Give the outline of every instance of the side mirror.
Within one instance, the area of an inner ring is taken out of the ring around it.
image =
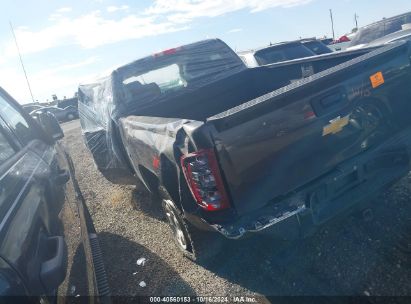
[[[55,141],[56,141],[63,138],[64,137],[64,133],[58,121],[55,116],[51,113],[45,110],[37,110],[30,113],[33,118],[37,121],[44,132]]]

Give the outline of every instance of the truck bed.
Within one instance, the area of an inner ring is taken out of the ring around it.
[[[206,124],[206,131],[211,133],[231,199],[238,213],[243,214],[260,208],[268,203],[296,192],[331,172],[336,176],[340,176],[342,181],[331,190],[324,190],[325,200],[332,200],[345,190],[353,188],[364,181],[364,172],[372,172],[366,161],[358,164],[350,163],[351,171],[343,165],[359,155],[364,155],[381,145],[394,135],[410,127],[411,95],[410,44],[402,42],[369,53],[346,62],[302,80],[276,90],[208,118]],[[389,146],[396,157],[401,154],[401,147]],[[313,195],[307,191],[304,195]],[[386,166],[391,166],[390,160]]]
[[[249,68],[230,76],[197,89],[193,90],[189,86],[185,89],[173,95],[168,95],[166,99],[162,99],[139,108],[134,109],[128,113],[132,115],[190,119],[200,121],[204,121],[209,117],[225,111],[229,109],[243,104],[265,94],[286,86],[299,80],[328,69],[370,52],[373,49],[364,49],[355,51],[334,53],[318,56],[294,60],[253,68]]]

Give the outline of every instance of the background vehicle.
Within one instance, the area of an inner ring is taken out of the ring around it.
[[[72,119],[78,118],[78,111],[75,107],[69,106],[63,109],[56,107],[44,107],[40,109],[42,110],[46,110],[53,114],[57,119],[59,122],[74,120]]]
[[[400,30],[382,37],[362,46],[363,47],[377,47],[400,40],[410,40],[411,38],[411,28],[408,29]]]
[[[308,57],[317,55],[311,50],[305,46],[299,41],[295,41],[291,42],[283,42],[275,44],[265,47],[253,50],[238,52],[238,55],[248,67],[254,67],[286,61],[295,59]]]
[[[403,25],[411,23],[411,12],[410,12],[389,18],[386,18],[382,20],[363,27],[358,29],[356,34],[351,41],[348,50],[352,50],[364,47],[376,40],[393,33],[398,32],[403,30]]]
[[[314,53],[317,55],[328,54],[333,52],[332,50],[319,40],[315,39],[316,38],[313,38],[309,39],[305,39],[301,40],[301,42],[304,46],[308,48]]]
[[[411,45],[403,42],[380,48],[335,53],[283,62],[247,69],[234,52],[220,40],[206,40],[149,56],[119,68],[109,76],[92,84],[79,86],[80,120],[86,143],[93,155],[96,165],[106,178],[117,183],[133,183],[133,177],[140,179],[150,191],[159,192],[163,199],[163,206],[179,248],[187,256],[197,261],[211,257],[220,234],[231,239],[240,238],[249,233],[263,231],[277,234],[284,238],[295,238],[309,234],[318,226],[361,206],[380,191],[408,173],[410,166],[411,127],[409,117],[411,92],[409,84],[411,77],[410,57]]]
[[[40,297],[43,302],[54,302],[54,296],[93,296],[81,300],[89,299],[93,301],[108,302],[109,291],[101,258],[97,236],[74,174],[74,168],[70,158],[58,141],[64,135],[56,119],[47,112],[38,111],[34,119],[27,114],[10,95],[0,88],[0,263],[0,296],[10,296],[31,297],[26,299],[20,298],[15,300],[25,302],[33,300],[38,303]]]
[[[24,110],[28,113],[33,112],[31,111],[37,110],[43,108],[43,106],[39,105],[24,105],[22,106]]]
[[[322,41],[321,42],[327,46],[331,44],[333,42],[333,38],[323,38],[318,40]]]
[[[78,99],[76,96],[71,98],[66,98],[62,100],[58,100],[58,104],[57,105],[58,108],[64,109],[68,107],[73,107],[77,109],[78,109]]]

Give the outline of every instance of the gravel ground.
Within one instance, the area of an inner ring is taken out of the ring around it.
[[[199,266],[180,256],[173,244],[168,226],[157,212],[147,212],[151,197],[142,189],[131,186],[119,186],[106,181],[96,168],[91,156],[83,142],[78,121],[63,124],[66,134],[65,141],[75,164],[77,177],[97,230],[104,255],[108,277],[113,295],[198,295],[204,296],[241,295],[411,295],[411,176],[406,177],[373,202],[374,219],[368,222],[357,216],[349,216],[343,222],[328,224],[311,238],[292,243],[274,240],[266,236],[258,236],[244,240],[227,242],[222,252],[213,263],[206,268]],[[136,265],[136,260],[142,257],[148,259],[143,267]],[[142,281],[146,282],[146,287],[139,287]]]

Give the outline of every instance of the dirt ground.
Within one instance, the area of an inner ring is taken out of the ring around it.
[[[213,263],[204,268],[182,257],[175,248],[167,224],[158,213],[147,211],[150,197],[144,190],[131,186],[120,186],[112,184],[103,178],[96,168],[82,138],[78,120],[63,125],[66,134],[65,141],[75,164],[77,177],[97,230],[104,256],[109,282],[113,295],[197,295],[201,296],[250,295],[411,295],[411,176],[406,177],[371,203],[375,219],[367,221],[355,215],[349,216],[341,223],[328,224],[311,238],[294,242],[281,242],[263,235],[240,241],[229,241]],[[136,260],[143,257],[147,260],[144,266],[137,265]],[[139,286],[144,280],[146,287]]]

